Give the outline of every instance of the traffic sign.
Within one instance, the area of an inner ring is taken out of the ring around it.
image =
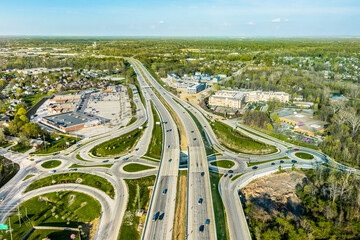
[[[8,228],[8,226],[6,225],[0,225],[0,229],[3,230],[7,230]]]

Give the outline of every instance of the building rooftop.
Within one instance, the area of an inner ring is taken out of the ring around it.
[[[80,113],[74,112],[70,112],[72,113],[64,113],[48,116],[43,118],[59,126],[66,127],[68,127],[75,126],[94,121],[98,120],[97,118],[93,117]]]

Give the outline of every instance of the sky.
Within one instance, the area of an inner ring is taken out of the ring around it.
[[[205,0],[185,0],[181,1],[163,0],[63,0],[0,0],[0,36],[18,35],[71,36],[130,36],[209,37],[213,36],[240,37],[270,37],[345,36],[360,36],[360,0]]]

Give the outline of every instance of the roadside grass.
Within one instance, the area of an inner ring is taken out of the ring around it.
[[[136,117],[132,117],[129,122],[128,122],[126,126],[129,126],[134,123],[137,119]],[[122,125],[120,128],[123,127]]]
[[[127,86],[127,92],[129,97],[131,110],[132,115],[135,115],[137,110],[137,107],[133,99],[133,93],[131,87]]]
[[[68,240],[72,234],[75,234],[75,236],[74,240],[81,240],[80,232],[76,231],[64,230],[45,230],[35,229],[35,231],[33,231],[27,240],[34,240],[43,239],[47,239],[46,237],[50,238],[48,239],[64,240]]]
[[[296,155],[294,156],[296,156],[302,159],[309,160],[314,159],[314,156],[311,154],[306,153],[302,152],[298,152],[294,154]]]
[[[126,182],[129,194],[127,206],[122,222],[118,239],[125,240],[137,240],[141,238],[142,233],[138,231],[138,227],[141,220],[143,226],[144,224],[143,220],[145,216],[140,217],[135,215],[136,211],[138,207],[138,198],[140,197],[140,208],[145,210],[145,214],[147,212],[150,199],[155,181],[155,175],[147,177],[136,179],[125,179],[124,181]],[[139,186],[140,196],[137,195],[137,190]]]
[[[153,104],[151,102],[151,107],[153,115],[154,123],[154,125],[152,131],[152,136],[151,141],[148,148],[147,153],[144,155],[151,158],[160,159],[161,157],[163,141],[162,125],[161,124],[160,118]],[[160,124],[155,124],[158,122],[160,122]]]
[[[98,145],[92,148],[90,151],[94,156],[103,157],[108,157],[120,155],[126,152],[131,151],[135,146],[138,140],[139,140],[143,133],[143,129],[138,128],[134,130],[119,137],[109,140]]]
[[[100,165],[102,164],[98,165],[83,165],[77,164],[73,164],[68,168],[81,168],[96,167],[101,167],[110,168],[114,165],[112,164],[104,164]]]
[[[61,161],[59,160],[49,160],[51,161],[47,161],[41,164],[42,167],[48,169],[55,168],[61,165]]]
[[[275,153],[277,150],[275,146],[256,141],[253,139],[242,134],[238,131],[227,125],[219,121],[215,121],[210,123],[210,124],[214,131],[221,144],[230,150],[238,153],[255,154],[268,154]]]
[[[23,143],[19,143],[9,149],[11,151],[17,152],[20,153],[24,153],[30,150],[31,148],[32,150],[32,146],[27,145]]]
[[[317,150],[319,150],[319,147],[315,146],[316,145],[309,144],[299,140],[293,139],[287,139],[290,137],[285,135],[271,131],[254,127],[252,126],[248,126],[254,129],[270,136],[276,138],[285,142],[290,143],[295,145],[312,149]],[[255,135],[263,137],[253,132],[246,129],[239,127],[242,129]],[[270,140],[272,139],[266,138]]]
[[[281,158],[280,158],[268,160],[259,162],[246,162],[248,167],[255,166],[255,165],[267,163],[272,162],[279,160],[288,160],[291,158],[285,157]]]
[[[53,137],[51,142],[49,143],[51,144],[46,144],[36,151],[31,153],[32,154],[45,154],[59,152],[71,146],[81,139],[76,137],[66,135],[58,134]],[[61,137],[61,139],[57,140],[54,138],[58,138],[56,137]]]
[[[216,229],[217,239],[229,239],[229,237],[227,229],[227,222],[225,210],[220,194],[218,190],[218,186],[220,179],[222,176],[222,174],[215,173],[213,172],[209,172],[210,176],[210,182],[212,194],[213,201],[213,205],[215,217]]]
[[[14,143],[10,141],[7,141],[0,144],[1,149],[2,148],[6,148],[12,145]]]
[[[114,200],[115,192],[113,185],[109,181],[102,177],[90,174],[84,173],[63,173],[61,174],[55,174],[38,180],[32,183],[26,188],[25,192],[28,192],[40,188],[44,187],[58,184],[77,183],[80,178],[81,180],[80,184],[85,185],[96,188],[104,192],[108,195]]]
[[[88,239],[89,233],[97,228],[96,224],[93,225],[94,221],[100,217],[101,207],[100,203],[90,196],[82,193],[65,191],[61,192],[55,192],[41,195],[30,199],[20,205],[19,210],[21,218],[19,222],[18,210],[10,217],[11,226],[13,230],[12,235],[13,239],[22,239],[25,234],[34,226],[52,226],[78,228],[80,225],[84,235],[84,239]],[[10,234],[4,231],[0,232],[0,239],[10,239]],[[36,234],[29,239],[40,239]],[[68,239],[70,239],[70,235],[67,235]],[[62,238],[53,238],[57,240]],[[8,223],[9,219],[5,221]]]
[[[23,180],[24,181],[30,178],[36,176],[32,174],[30,174],[26,176]]]
[[[228,160],[220,160],[211,162],[209,163],[213,166],[215,166],[223,168],[231,168],[236,164],[232,161]]]
[[[128,164],[123,167],[124,171],[129,172],[137,172],[146,170],[156,168],[154,167],[153,167],[145,165],[135,163],[132,163]]]
[[[0,187],[4,186],[4,185],[14,177],[18,171],[19,171],[20,167],[18,164],[13,162],[6,158],[2,156],[0,156]]]
[[[187,170],[180,170],[179,173],[177,183],[177,190],[175,210],[175,216],[179,216],[174,219],[174,223],[172,239],[176,240],[180,240],[185,239],[186,233],[186,217],[179,217],[182,216],[186,216],[187,192]]]
[[[231,177],[231,181],[234,181],[246,173],[242,173],[240,174],[239,174],[235,176],[232,178]]]

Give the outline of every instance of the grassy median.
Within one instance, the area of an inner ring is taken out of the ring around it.
[[[154,167],[140,164],[134,163],[130,163],[132,164],[127,164],[127,165],[123,167],[124,171],[129,172],[137,172],[146,170],[151,169],[155,168]]]
[[[275,146],[256,141],[253,139],[242,134],[238,131],[227,125],[219,121],[215,121],[210,123],[211,127],[212,127],[217,137],[221,144],[230,150],[238,153],[255,154],[269,154],[274,153],[277,151]]]
[[[185,239],[186,233],[186,219],[187,197],[187,170],[181,170],[179,172],[177,184],[177,192],[175,210],[175,215],[173,231],[172,239],[176,240],[180,240]]]
[[[149,147],[145,156],[152,158],[160,159],[161,157],[163,141],[162,125],[161,124],[160,118],[155,108],[151,102],[151,107],[153,115],[154,123],[152,134],[151,143],[150,141]],[[155,124],[158,122],[160,122],[160,124]]]
[[[299,152],[295,153],[295,155],[296,156],[302,159],[309,160],[314,159],[314,156],[310,154],[302,152]]]
[[[51,161],[47,161],[41,164],[42,167],[48,169],[55,168],[61,165],[61,161],[59,160],[49,160]]]
[[[85,185],[96,188],[104,192],[112,198],[115,196],[115,191],[113,185],[109,181],[104,178],[98,176],[85,173],[76,173],[72,172],[74,173],[69,173],[57,174],[46,177],[38,180],[32,183],[26,188],[25,192],[27,192],[40,188],[44,187],[58,184],[77,183]]]
[[[58,192],[50,193],[34,197],[19,206],[19,212],[16,210],[10,218],[11,226],[13,230],[12,235],[13,239],[22,239],[27,232],[34,226],[44,225],[47,226],[75,228],[81,227],[83,234],[83,239],[91,239],[96,231],[97,223],[100,216],[101,208],[100,203],[90,196],[82,193],[65,191],[63,192]],[[63,231],[49,230],[43,230],[39,231],[35,231],[31,234],[29,239],[41,239],[44,237],[44,233],[48,234],[52,234],[53,237],[58,237],[53,239],[70,239],[70,231]],[[10,234],[4,231],[0,231],[0,239],[10,239]],[[80,239],[77,231],[75,239]],[[20,211],[20,222],[18,214]],[[7,225],[10,220],[6,220]]]
[[[211,162],[209,163],[213,166],[224,168],[231,168],[236,164],[232,161],[228,160],[220,160]]]

